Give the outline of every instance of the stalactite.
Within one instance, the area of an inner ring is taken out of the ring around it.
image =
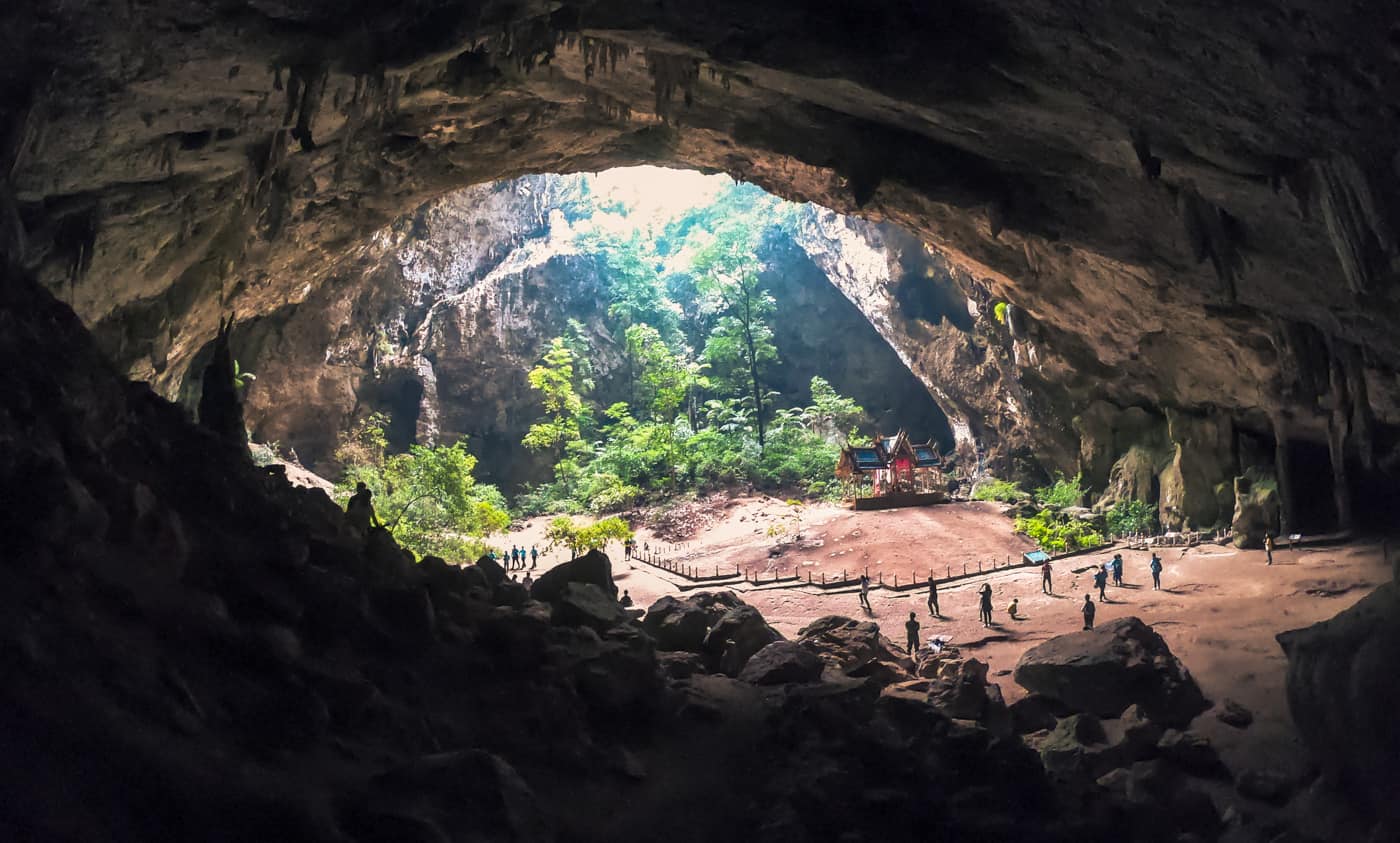
[[[675,123],[672,103],[677,89],[682,92],[684,104],[688,107],[692,105],[694,88],[699,76],[699,61],[689,56],[646,50],[647,67],[654,80],[655,112],[664,122]]]
[[[1342,346],[1342,358],[1346,373],[1348,393],[1351,399],[1350,415],[1351,449],[1357,455],[1360,465],[1367,471],[1374,469],[1374,418],[1369,396],[1361,350],[1358,346],[1347,343]]]
[[[1195,260],[1199,263],[1209,258],[1222,285],[1226,301],[1233,305],[1237,300],[1235,280],[1243,273],[1244,261],[1239,248],[1243,238],[1241,226],[1228,212],[1201,197],[1192,183],[1187,182],[1178,191],[1177,200],[1178,212]]]
[[[1365,293],[1374,289],[1379,280],[1390,274],[1400,263],[1400,245],[1390,220],[1382,211],[1373,194],[1370,180],[1360,164],[1353,158],[1344,155],[1316,162],[1314,166],[1319,182],[1319,202],[1328,233],[1349,287],[1355,293]]]
[[[1329,454],[1333,473],[1333,493],[1339,529],[1348,530],[1353,526],[1352,496],[1347,466],[1345,445],[1349,434],[1349,417],[1350,404],[1347,393],[1345,370],[1339,358],[1334,354],[1331,367],[1331,388],[1328,433]]]

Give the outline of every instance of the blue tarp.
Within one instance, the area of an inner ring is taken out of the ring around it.
[[[1042,564],[1051,558],[1049,554],[1041,550],[1037,550],[1023,554],[1023,558],[1026,562],[1034,564]]]

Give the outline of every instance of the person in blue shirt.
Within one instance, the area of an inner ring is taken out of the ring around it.
[[[1149,566],[1153,580],[1153,590],[1160,589],[1160,577],[1163,567],[1159,556],[1154,552],[1151,558]]]
[[[1096,571],[1093,580],[1094,585],[1099,591],[1099,602],[1106,602],[1106,598],[1105,589],[1107,584],[1108,576],[1106,568],[1101,568]]]

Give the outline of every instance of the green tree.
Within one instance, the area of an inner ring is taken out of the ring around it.
[[[701,293],[720,302],[724,316],[719,319],[706,342],[703,358],[721,378],[728,382],[736,392],[751,398],[760,451],[765,447],[768,407],[765,379],[770,367],[779,360],[768,320],[776,310],[774,300],[762,288],[754,255],[761,231],[750,220],[738,219],[720,225],[709,242],[696,253],[693,263]]]
[[[567,346],[564,338],[556,337],[552,341],[541,362],[528,373],[528,380],[532,388],[540,392],[546,415],[544,419],[531,425],[522,443],[531,451],[552,450],[561,453],[567,452],[569,446],[580,441],[580,420],[584,407],[582,399],[575,387],[574,354]]]
[[[815,376],[810,381],[811,406],[805,409],[803,415],[810,429],[832,440],[843,439],[867,418],[865,410],[852,399],[841,395],[823,377]]]
[[[336,453],[344,466],[344,475],[335,493],[342,502],[353,494],[357,483],[364,483],[373,494],[377,515],[399,544],[420,556],[431,554],[458,561],[467,561],[485,550],[483,538],[506,528],[510,521],[503,496],[494,486],[477,483],[473,475],[477,462],[462,442],[441,446],[412,446],[408,453],[389,456],[385,454],[382,416],[376,414],[363,422],[341,444]]]

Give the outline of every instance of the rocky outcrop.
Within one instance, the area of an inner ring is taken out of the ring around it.
[[[1400,811],[1389,783],[1400,777],[1400,726],[1393,711],[1398,686],[1393,666],[1400,651],[1400,589],[1390,582],[1330,620],[1302,629],[1282,633],[1277,637],[1288,658],[1287,696],[1291,714],[1313,757],[1340,792],[1360,801],[1375,815],[1383,818],[1391,829],[1400,829]]]
[[[562,595],[567,584],[574,583],[591,585],[599,589],[611,599],[616,600],[617,588],[613,580],[611,561],[601,550],[591,550],[582,556],[556,566],[542,574],[532,585],[529,593],[534,599],[551,603]]]
[[[1072,710],[1107,717],[1115,716],[1130,705],[1137,705],[1152,722],[1183,727],[1209,706],[1189,672],[1171,653],[1164,640],[1140,619],[1131,616],[1103,624],[1092,630],[1058,636],[1025,652],[1015,667],[1014,680],[1028,690],[1054,698]]]
[[[314,300],[364,243],[427,202],[459,188],[530,173],[583,171],[646,161],[724,171],[795,198],[896,223],[938,250],[967,284],[971,335],[943,335],[945,307],[908,278],[858,298],[876,326],[935,388],[962,442],[989,441],[1003,473],[1032,458],[1070,472],[1080,447],[1068,421],[1095,400],[1230,419],[1237,431],[1274,441],[1285,464],[1291,447],[1327,446],[1339,521],[1349,521],[1348,487],[1393,480],[1383,432],[1400,423],[1395,304],[1379,294],[1397,253],[1394,156],[1374,139],[1393,137],[1400,117],[1381,107],[1400,84],[1387,29],[1358,11],[1321,6],[1166,10],[1161,17],[1110,6],[1085,16],[1044,2],[961,4],[945,16],[888,6],[800,15],[770,0],[743,7],[518,4],[485,10],[380,6],[360,14],[308,0],[196,9],[168,0],[113,14],[92,0],[48,8],[25,2],[6,10],[0,242],[75,307],[123,369],[172,394],[230,309],[249,321]],[[408,403],[413,391],[451,383],[414,365],[378,385]],[[1170,476],[1186,493],[1211,473],[1186,454]],[[313,381],[343,401],[348,374]],[[1279,464],[1285,499],[1294,482]]]
[[[1266,536],[1279,536],[1281,532],[1281,509],[1277,484],[1274,478],[1252,472],[1234,479],[1235,508],[1232,519],[1233,542],[1239,548],[1262,548]]]
[[[766,646],[750,657],[738,676],[739,680],[761,685],[813,682],[821,678],[825,665],[817,656],[797,643],[788,641],[776,641]]]

